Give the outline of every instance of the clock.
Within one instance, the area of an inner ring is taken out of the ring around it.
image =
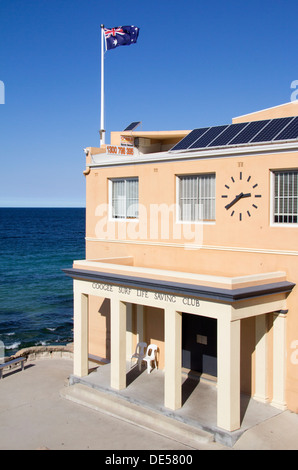
[[[226,203],[224,207],[225,211],[232,217],[240,221],[242,221],[245,217],[249,219],[258,208],[259,200],[262,196],[259,191],[259,187],[257,182],[253,181],[251,175],[246,176],[241,170],[238,175],[233,175],[225,185],[226,191],[221,197],[225,200]]]

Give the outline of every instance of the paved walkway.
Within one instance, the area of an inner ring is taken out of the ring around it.
[[[17,371],[5,372],[4,377],[0,382],[0,450],[32,449],[73,450],[146,450],[170,450],[191,451],[193,447],[166,437],[123,420],[72,402],[61,397],[60,390],[67,386],[69,376],[72,372],[72,361],[64,359],[41,359],[26,364],[24,371]],[[298,415],[287,411],[270,418],[246,431],[234,445],[234,449],[247,449],[298,450]],[[214,442],[201,444],[200,449],[217,450],[228,448]]]
[[[0,450],[30,450],[47,448],[53,450],[153,450],[191,450],[191,447],[129,423],[74,403],[61,397],[60,392],[67,384],[68,378],[72,371],[72,361],[63,359],[40,359],[31,363],[27,363],[24,371],[5,372],[4,377],[0,382]],[[207,444],[201,447],[207,450],[211,447]],[[221,448],[212,444],[211,448]]]
[[[146,411],[142,413],[145,420],[147,411],[155,412],[155,422],[168,416],[178,424],[182,422],[192,428],[194,435],[202,430],[212,434],[212,439],[228,447],[232,447],[246,431],[282,412],[278,409],[268,404],[260,403],[244,394],[240,395],[240,410],[241,426],[238,430],[230,432],[217,427],[217,387],[214,381],[203,379],[198,380],[191,376],[182,373],[182,408],[174,411],[164,408],[164,371],[155,369],[148,375],[144,366],[140,372],[138,367],[131,367],[131,363],[127,361],[127,388],[117,391],[111,388],[110,383],[111,365],[107,364],[96,368],[83,378],[71,377],[71,381],[78,382],[85,386],[106,393],[106,407],[113,407],[112,400],[116,397],[119,401],[119,406],[124,401],[124,407],[127,402],[133,405],[136,414],[140,408]],[[89,404],[87,399],[83,399],[78,402]],[[97,401],[102,401],[102,397],[98,396]],[[124,408],[123,415],[128,416]]]

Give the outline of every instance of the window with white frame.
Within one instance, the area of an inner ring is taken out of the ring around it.
[[[122,178],[110,180],[111,188],[112,218],[129,219],[134,219],[138,218],[138,208],[139,198],[138,193],[139,191],[138,178]]]
[[[286,170],[282,171],[274,171],[274,200],[273,219],[274,223],[287,224],[298,224],[298,170]]]
[[[178,176],[179,185],[178,192],[179,190],[178,197],[180,221],[215,221],[215,174],[199,174],[197,175],[188,175]]]

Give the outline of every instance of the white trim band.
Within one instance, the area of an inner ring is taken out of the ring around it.
[[[105,239],[89,237],[85,237],[86,242],[105,242],[109,243],[132,244],[138,245],[159,246],[164,246],[176,248],[182,248],[190,250],[195,250],[199,249],[221,251],[247,252],[251,253],[255,253],[270,254],[279,255],[298,256],[298,251],[288,250],[281,250],[244,247],[215,246],[211,245],[198,245],[190,243],[155,242],[146,240],[133,240],[111,239]]]

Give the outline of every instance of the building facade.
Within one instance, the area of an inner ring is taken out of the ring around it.
[[[111,364],[111,387],[121,389],[126,388],[126,364],[139,341],[158,345],[158,368],[164,370],[164,406],[173,410],[181,407],[181,370],[190,370],[207,376],[217,382],[217,426],[230,431],[240,428],[240,393],[245,392],[257,400],[298,413],[298,295],[296,289],[298,275],[298,102],[293,102],[233,119],[232,124],[185,131],[143,132],[135,129],[111,133],[111,144],[100,148],[86,148],[86,259],[74,261],[73,267],[65,272],[74,279],[74,374],[80,377],[88,374],[88,356]]]

